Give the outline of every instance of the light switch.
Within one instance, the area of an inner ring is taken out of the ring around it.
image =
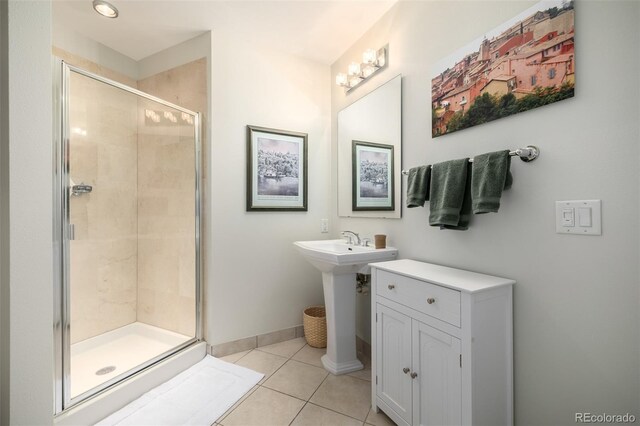
[[[578,223],[580,227],[591,227],[592,225],[591,214],[591,208],[589,207],[581,207],[577,209]]]
[[[602,235],[601,214],[601,200],[577,200],[575,201],[556,201],[556,232],[562,234],[595,235]]]
[[[565,227],[574,227],[575,223],[574,210],[573,208],[563,208],[562,213],[562,226]]]

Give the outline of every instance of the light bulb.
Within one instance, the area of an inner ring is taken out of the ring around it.
[[[363,57],[363,63],[368,64],[373,64],[376,62],[377,56],[377,52],[373,49],[368,49],[363,52],[362,59]]]
[[[348,68],[348,74],[351,76],[356,76],[360,74],[360,64],[354,62],[350,64]]]
[[[383,49],[381,49],[379,54],[375,54],[377,55],[376,60],[376,65],[379,67],[384,67],[386,63],[386,51],[383,47]]]

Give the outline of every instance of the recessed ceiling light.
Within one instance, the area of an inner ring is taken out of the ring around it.
[[[104,0],[93,0],[93,8],[101,15],[110,18],[117,18],[119,14],[117,8],[108,2]]]

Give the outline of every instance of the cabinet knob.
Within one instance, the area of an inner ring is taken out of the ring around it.
[[[414,379],[419,375],[415,372],[412,372],[410,375],[412,379]]]
[[[389,284],[388,287],[389,290],[393,290],[395,288],[395,284]]]
[[[406,374],[408,374],[410,370],[408,367],[404,367],[406,368],[403,368],[403,372]]]
[[[435,301],[435,298],[428,298],[427,301],[428,304],[432,304],[435,303],[436,299]]]

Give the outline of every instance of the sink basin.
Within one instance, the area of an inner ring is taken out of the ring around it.
[[[355,273],[365,266],[369,263],[395,259],[397,255],[397,249],[390,247],[383,249],[376,249],[373,247],[366,247],[347,244],[344,240],[319,240],[317,241],[299,241],[294,243],[307,260],[322,272],[345,273]]]
[[[390,260],[397,258],[397,249],[390,247],[383,249],[351,245],[342,240],[320,240],[318,241],[299,241],[294,244],[306,259],[322,273],[327,325],[327,353],[321,358],[324,368],[333,374],[345,374],[362,369],[363,365],[356,357],[356,272],[363,272],[368,263]]]

